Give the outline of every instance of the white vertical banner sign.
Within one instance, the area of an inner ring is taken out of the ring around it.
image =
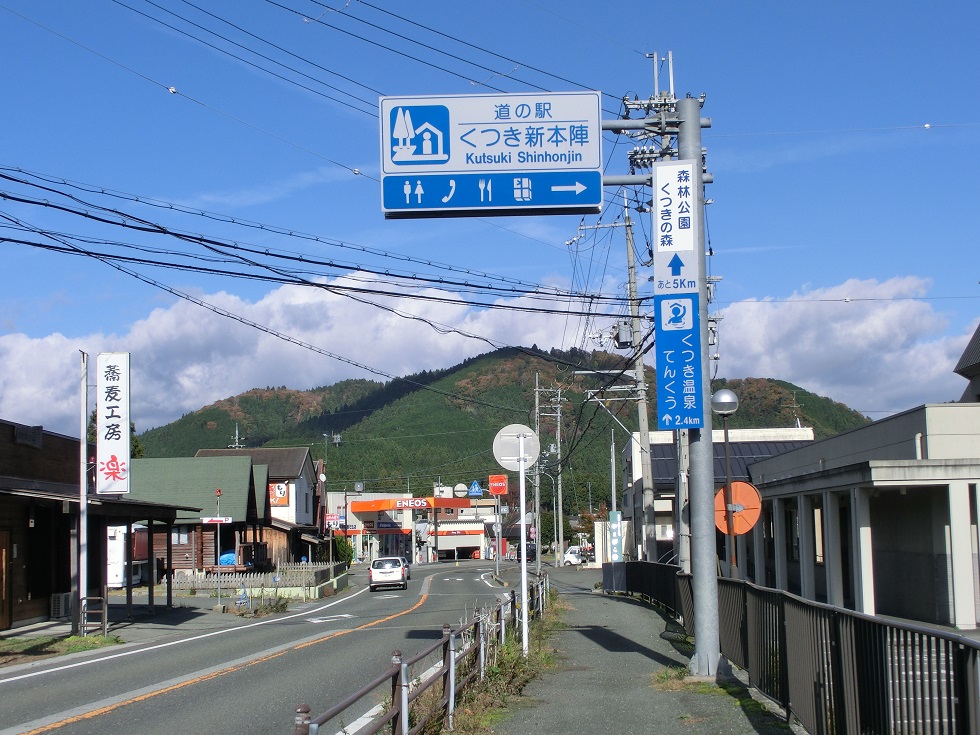
[[[121,494],[130,492],[129,476],[131,439],[130,433],[130,353],[99,353],[97,363],[96,427],[97,440],[96,494]]]

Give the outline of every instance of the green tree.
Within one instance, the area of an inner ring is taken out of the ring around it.
[[[132,459],[140,458],[144,456],[145,450],[139,438],[136,433],[135,423],[131,421],[130,424],[131,444],[130,453]],[[97,443],[97,415],[95,409],[90,413],[86,434],[86,438],[89,443]]]

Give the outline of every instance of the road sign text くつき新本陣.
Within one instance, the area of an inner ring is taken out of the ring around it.
[[[598,211],[602,202],[600,92],[578,92],[440,97],[381,97],[382,200],[385,217],[436,216],[463,216],[467,214],[513,214],[558,211]]]

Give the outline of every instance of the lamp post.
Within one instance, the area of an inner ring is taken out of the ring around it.
[[[739,399],[733,391],[726,389],[720,389],[711,396],[711,407],[713,412],[721,416],[723,424],[726,479],[724,495],[727,536],[727,540],[730,562],[730,577],[737,577],[737,566],[736,543],[734,528],[732,488],[728,426],[728,417],[736,411],[739,405]]]

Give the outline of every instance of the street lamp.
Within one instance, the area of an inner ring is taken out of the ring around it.
[[[728,417],[738,409],[739,400],[736,394],[728,389],[720,389],[711,396],[711,410],[722,418],[724,434],[724,442],[726,477],[726,484],[724,490],[724,497],[728,547],[730,556],[730,576],[735,578],[737,570],[736,544],[734,526],[732,488],[728,426]]]

